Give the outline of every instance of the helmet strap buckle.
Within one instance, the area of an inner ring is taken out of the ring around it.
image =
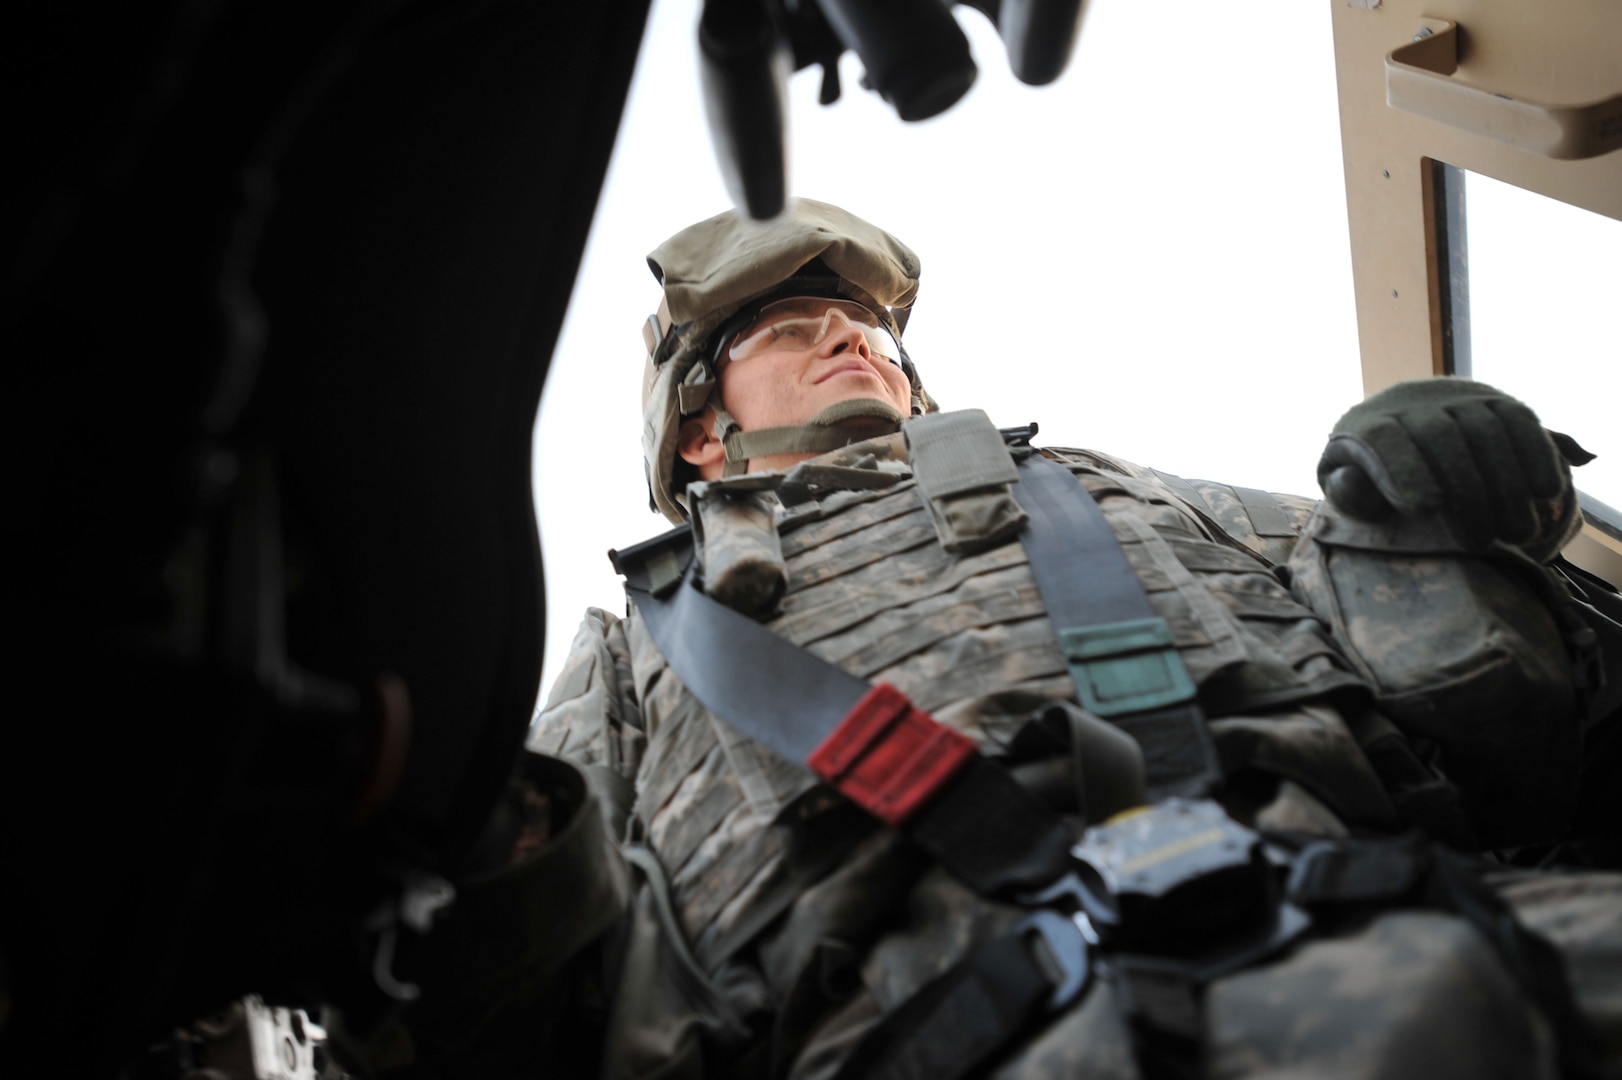
[[[701,361],[692,367],[677,388],[678,404],[681,416],[686,416],[699,412],[709,400],[718,382],[708,364]]]

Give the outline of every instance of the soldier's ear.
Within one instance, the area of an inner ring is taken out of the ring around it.
[[[714,433],[716,418],[712,410],[707,409],[700,414],[684,420],[679,430],[677,445],[677,452],[682,459],[700,470],[701,475],[705,474],[707,466],[718,467],[724,463],[725,455],[724,446]]]

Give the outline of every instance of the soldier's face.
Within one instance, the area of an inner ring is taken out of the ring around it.
[[[803,425],[832,405],[856,399],[878,399],[894,406],[904,417],[911,412],[911,386],[899,363],[886,354],[899,351],[872,314],[849,302],[814,298],[796,298],[775,303],[735,336],[719,357],[718,374],[720,402],[744,431]],[[707,479],[720,477],[724,455],[714,437],[714,413],[708,412],[684,422],[678,451]],[[785,469],[814,454],[796,453],[750,459],[748,471]]]
[[[844,301],[798,298],[771,305],[761,320],[740,332],[721,358],[719,376],[722,403],[745,431],[803,424],[832,404],[859,398],[877,398],[895,406],[904,415],[910,414],[911,388],[895,357],[885,355],[896,351],[887,333],[862,323],[875,320],[857,305]]]

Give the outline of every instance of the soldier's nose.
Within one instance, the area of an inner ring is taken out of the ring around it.
[[[826,355],[839,355],[848,350],[852,350],[865,359],[870,359],[871,349],[865,337],[858,328],[846,321],[843,325],[831,329],[825,343]]]

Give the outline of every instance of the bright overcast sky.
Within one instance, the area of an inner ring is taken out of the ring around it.
[[[1315,459],[1335,418],[1361,396],[1328,4],[1282,0],[1173,6],[1094,0],[1068,72],[1049,88],[1025,88],[1012,78],[995,32],[975,10],[956,8],[981,68],[977,85],[953,110],[923,124],[904,125],[878,97],[859,88],[860,63],[846,55],[843,100],[829,109],[816,105],[819,71],[802,71],[791,81],[791,191],[841,205],[898,235],[921,255],[923,285],[906,338],[925,383],[944,408],[981,407],[1002,427],[1037,420],[1042,445],[1090,447],[1186,476],[1313,495]],[[656,0],[606,186],[544,395],[536,443],[537,493],[548,593],[548,633],[543,686],[550,687],[586,605],[622,612],[624,596],[604,554],[669,527],[648,509],[640,455],[641,323],[659,299],[644,256],[669,234],[729,206],[709,143],[695,69],[697,0]]]

